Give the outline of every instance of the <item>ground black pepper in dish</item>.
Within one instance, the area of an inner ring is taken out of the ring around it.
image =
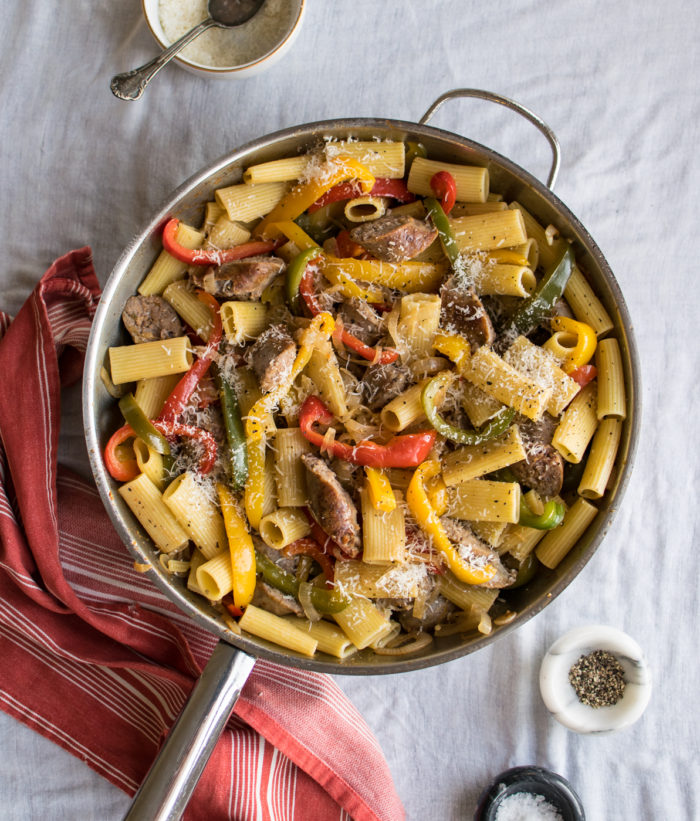
[[[586,655],[582,655],[569,671],[569,681],[573,687],[580,702],[594,708],[615,705],[623,695],[626,684],[623,668],[617,658],[607,651],[596,650]]]

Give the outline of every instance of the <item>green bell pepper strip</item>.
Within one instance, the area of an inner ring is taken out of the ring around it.
[[[133,393],[128,393],[118,401],[119,407],[125,420],[132,428],[136,436],[142,439],[148,447],[160,454],[166,456],[170,454],[170,447],[167,440],[152,424],[136,401]]]
[[[416,157],[425,158],[427,157],[427,150],[422,143],[409,141],[405,145],[405,168],[407,173],[413,161]]]
[[[314,258],[321,256],[322,252],[320,247],[316,246],[307,249],[301,252],[292,260],[287,269],[285,284],[285,292],[288,304],[297,312],[300,308],[300,296],[299,292],[301,281],[308,265]]]
[[[573,270],[575,259],[572,248],[567,246],[560,258],[544,276],[538,285],[534,293],[521,305],[512,317],[511,325],[522,334],[528,334],[550,315],[556,302],[562,295]]]
[[[286,594],[298,598],[299,589],[301,581],[293,575],[282,569],[257,549],[255,552],[257,569],[262,575],[265,582]],[[336,613],[341,611],[350,604],[350,600],[334,590],[333,591],[322,588],[312,587],[310,596],[313,607],[320,613]]]
[[[220,396],[221,408],[228,443],[231,474],[231,490],[240,491],[245,485],[248,474],[247,446],[244,428],[236,394],[231,383],[218,371],[216,378]]]
[[[421,396],[421,400],[426,417],[435,430],[443,436],[451,441],[466,445],[477,445],[498,436],[506,431],[514,419],[515,411],[510,408],[503,408],[480,431],[468,431],[449,424],[439,414],[436,407],[436,398],[438,393],[450,383],[454,377],[453,372],[444,372],[434,377],[424,386]]]
[[[439,237],[445,253],[453,267],[454,267],[460,255],[460,251],[448,219],[442,207],[436,198],[432,197],[426,197],[423,202],[427,212],[438,232]]]
[[[539,516],[534,514],[530,509],[525,500],[521,495],[520,506],[520,514],[518,524],[522,526],[540,530],[550,530],[560,525],[564,517],[565,509],[561,503],[553,499],[549,501],[545,504],[543,513]]]

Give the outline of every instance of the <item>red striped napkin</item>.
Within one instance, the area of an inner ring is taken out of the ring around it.
[[[215,638],[189,621],[142,575],[134,571],[130,556],[113,529],[93,485],[57,465],[61,386],[78,380],[99,290],[88,247],[60,257],[42,278],[14,321],[0,312],[0,658],[0,708],[80,758],[108,780],[130,794],[136,790],[215,645]],[[381,750],[364,721],[330,677],[258,661],[186,811],[186,819],[248,819],[286,821],[365,819],[395,821],[405,816]]]

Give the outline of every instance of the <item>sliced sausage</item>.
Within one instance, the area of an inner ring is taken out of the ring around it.
[[[314,516],[319,524],[343,550],[351,559],[360,553],[360,533],[357,510],[350,496],[343,487],[335,474],[322,459],[308,452],[300,457],[306,469],[307,488],[309,497],[308,504]]]
[[[433,600],[428,602],[424,615],[421,619],[414,617],[412,612],[402,613],[399,617],[399,621],[404,630],[408,632],[432,630],[437,624],[444,622],[451,613],[456,609],[455,605],[441,595],[437,595]]]
[[[365,249],[379,260],[396,263],[411,259],[429,247],[437,237],[437,230],[427,223],[410,216],[388,216],[361,224],[350,231],[350,238]]]
[[[443,284],[441,291],[441,326],[449,332],[461,334],[468,340],[473,351],[484,345],[491,345],[495,338],[495,332],[490,318],[482,302],[472,286],[459,284],[454,276]]]
[[[264,290],[286,268],[283,259],[272,256],[254,256],[218,266],[211,266],[203,271],[195,271],[189,275],[192,280],[206,291],[220,298],[232,298],[251,301],[259,300]]]
[[[360,383],[365,404],[373,411],[379,410],[409,387],[410,373],[408,369],[396,363],[375,364],[368,367]]]
[[[248,353],[249,361],[256,375],[261,391],[267,393],[289,376],[296,356],[296,344],[283,324],[277,324],[269,327],[262,333],[251,347]]]
[[[552,437],[559,421],[545,412],[537,422],[519,416],[518,423],[525,451],[527,455],[525,459],[510,466],[513,473],[518,481],[548,499],[560,494],[564,476],[564,460],[551,444]]]
[[[135,343],[149,342],[181,336],[184,332],[184,327],[177,313],[163,297],[156,295],[133,295],[127,300],[122,315],[122,319],[127,330],[132,337]]]
[[[304,616],[304,612],[302,607],[293,596],[285,594],[260,579],[258,579],[251,603],[276,615],[281,616],[292,613],[298,616]]]
[[[486,544],[479,540],[465,523],[448,517],[443,516],[440,520],[448,537],[455,547],[462,558],[476,567],[482,566],[487,563],[496,568],[496,573],[492,578],[480,585],[485,588],[503,588],[512,583],[514,576],[504,567],[495,551]]]
[[[343,302],[336,316],[342,320],[343,328],[369,346],[373,346],[377,343],[383,332],[383,320],[365,300],[353,297]]]

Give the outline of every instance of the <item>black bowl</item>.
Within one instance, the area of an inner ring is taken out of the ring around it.
[[[571,786],[563,777],[549,770],[535,766],[522,766],[507,770],[498,775],[483,793],[474,816],[474,821],[494,821],[498,810],[505,798],[517,793],[529,793],[543,796],[546,801],[558,810],[564,821],[585,821],[585,814],[580,799]]]

